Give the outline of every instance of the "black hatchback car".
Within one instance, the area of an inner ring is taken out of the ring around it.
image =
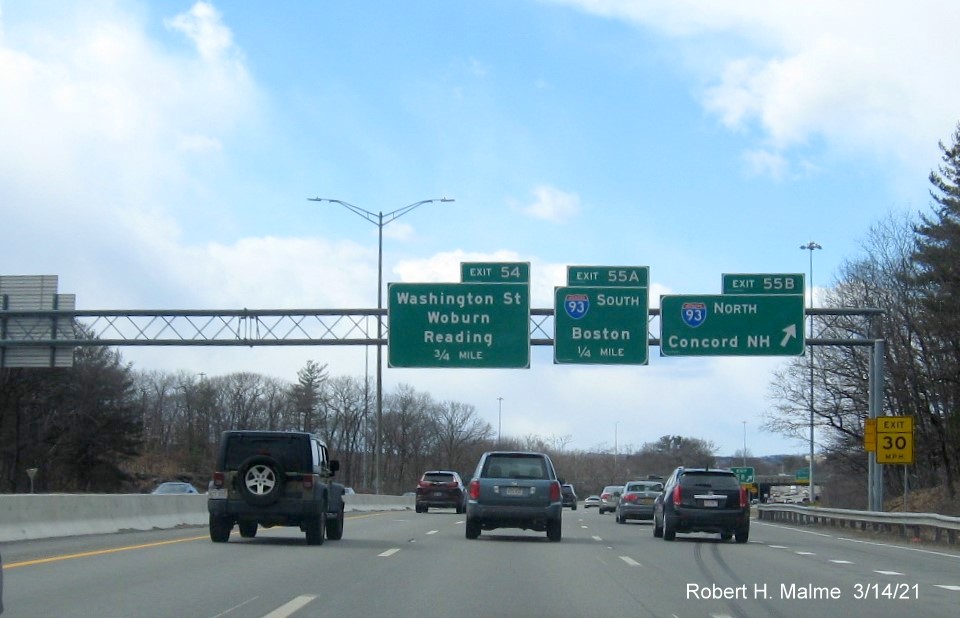
[[[430,507],[447,508],[456,508],[456,513],[461,514],[465,512],[465,488],[459,474],[454,471],[436,470],[425,472],[418,483],[415,500],[415,509],[417,513],[426,513]]]
[[[562,503],[563,507],[569,507],[573,510],[577,510],[578,500],[573,484],[562,484],[561,487]]]
[[[721,540],[729,540],[735,536],[737,543],[746,543],[749,537],[750,519],[749,495],[741,485],[737,476],[729,469],[687,468],[679,467],[667,479],[663,490],[655,501],[653,535],[672,542],[678,533],[706,532],[719,533]]]

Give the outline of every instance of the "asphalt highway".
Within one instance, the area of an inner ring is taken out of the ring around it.
[[[720,542],[717,535],[679,535],[673,543],[654,538],[649,522],[616,524],[612,515],[581,509],[564,511],[562,542],[550,543],[544,533],[515,530],[484,531],[478,540],[465,540],[463,516],[450,511],[368,513],[348,515],[342,540],[308,547],[300,530],[285,528],[261,529],[255,539],[241,539],[236,531],[227,544],[212,544],[204,527],[6,543],[3,548],[5,618],[48,616],[65,617],[139,617],[260,618],[354,616],[424,617],[441,616],[492,617],[759,617],[868,616],[877,618],[956,617],[960,611],[960,551],[852,536],[848,531],[832,532],[753,521],[749,543]]]

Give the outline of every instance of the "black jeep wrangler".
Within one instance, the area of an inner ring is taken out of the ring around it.
[[[243,538],[254,538],[259,526],[297,526],[305,532],[308,545],[321,545],[325,539],[338,540],[342,538],[344,517],[344,485],[332,482],[333,475],[339,468],[339,462],[328,460],[327,445],[315,435],[304,432],[257,431],[234,431],[223,431],[219,447],[215,470],[208,492],[209,532],[213,542],[227,542],[236,523]]]

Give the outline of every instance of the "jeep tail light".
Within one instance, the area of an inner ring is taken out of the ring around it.
[[[673,504],[677,505],[681,504],[681,488],[679,484],[677,484],[674,489],[673,494]]]
[[[741,485],[739,494],[740,500],[740,508],[746,508],[749,504],[749,497],[748,493],[745,488]]]
[[[550,502],[556,502],[561,500],[561,495],[562,493],[560,483],[555,481],[556,482],[551,483],[550,490]]]
[[[214,472],[213,477],[213,482],[214,488],[218,489],[222,489],[224,485],[225,480],[225,476],[223,472]]]
[[[478,480],[475,479],[470,481],[469,488],[469,497],[474,500],[478,500],[480,496],[480,484]]]

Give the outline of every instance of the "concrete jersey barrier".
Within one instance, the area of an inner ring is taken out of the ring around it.
[[[0,494],[0,542],[5,542],[58,537],[112,533],[128,530],[168,529],[183,526],[199,526],[208,524],[207,499],[206,495],[101,494]],[[406,510],[414,508],[414,498],[408,497],[356,494],[343,496],[347,512],[364,511]]]

